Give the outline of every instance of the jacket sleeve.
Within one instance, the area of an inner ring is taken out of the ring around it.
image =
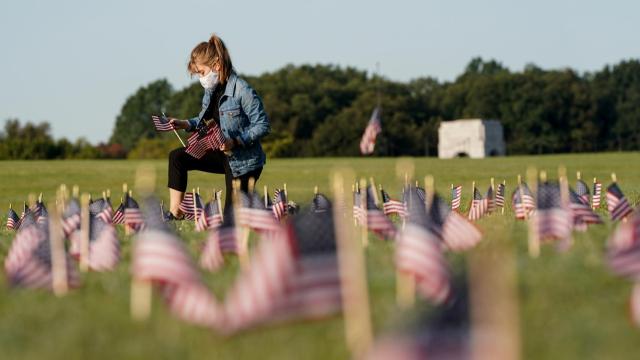
[[[239,135],[239,141],[245,146],[250,146],[261,139],[263,137],[270,133],[271,129],[269,120],[260,98],[255,91],[255,90],[249,87],[241,94],[241,105],[244,112],[248,117],[249,121],[249,126]]]
[[[199,117],[194,117],[187,120],[189,124],[189,127],[186,129],[185,130],[189,132],[191,132],[195,131],[197,125],[199,120]]]

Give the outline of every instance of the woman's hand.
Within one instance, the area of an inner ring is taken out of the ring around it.
[[[232,150],[234,146],[234,141],[230,139],[225,139],[225,143],[220,147],[220,150],[226,153]]]
[[[177,129],[188,129],[190,126],[189,122],[186,120],[182,120],[173,118],[169,118],[169,123],[175,127]]]

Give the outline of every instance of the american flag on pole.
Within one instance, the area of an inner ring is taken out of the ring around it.
[[[579,196],[583,203],[588,204],[589,204],[590,198],[590,193],[588,185],[582,180],[581,179],[577,179],[575,191],[575,193]]]
[[[216,123],[215,125],[210,126],[206,134],[203,136],[198,132],[194,132],[188,139],[188,144],[185,152],[197,159],[201,159],[208,150],[219,150],[221,146],[225,143],[225,138],[220,128]]]
[[[133,198],[129,193],[125,194],[124,209],[124,224],[130,227],[135,230],[139,230],[143,225],[143,216],[138,203]]]
[[[607,189],[607,206],[610,216],[611,220],[616,221],[621,220],[634,211],[632,207],[621,190],[618,185],[614,181]]]
[[[384,213],[376,206],[374,195],[375,190],[370,184],[366,189],[366,207],[367,205],[366,213],[367,229],[373,232],[383,239],[393,239],[396,234],[396,229],[394,225]],[[364,222],[363,215],[358,218],[360,225]]]
[[[592,208],[595,209],[599,208],[601,203],[601,201],[602,183],[598,182],[594,180],[593,189],[592,204]]]
[[[495,203],[497,207],[504,208],[505,204],[506,187],[504,183],[500,183],[499,185],[498,183],[497,190],[495,196]]]
[[[581,231],[586,231],[588,224],[601,224],[602,220],[599,215],[594,212],[591,208],[588,202],[588,197],[586,200],[571,189],[570,190],[569,203],[569,207],[571,211],[573,219],[573,223],[574,229]]]
[[[451,209],[454,210],[458,210],[460,206],[461,202],[462,189],[462,185],[455,185],[454,187],[452,183],[451,194]]]
[[[331,210],[331,202],[324,194],[318,193],[316,194],[315,194],[312,200],[310,208],[310,211],[315,213],[322,212],[326,212]]]
[[[115,211],[112,218],[112,223],[115,224],[124,224],[124,203],[121,201],[120,205],[118,207]]]
[[[482,234],[478,227],[466,218],[457,212],[450,209],[440,197],[435,194],[432,207],[438,207],[440,213],[442,217],[442,239],[444,248],[457,252],[464,251],[473,247],[482,239]]]
[[[242,192],[240,194],[240,202],[238,210],[238,215],[237,224],[257,231],[272,231],[279,228],[279,223],[276,219],[273,212],[265,208],[264,202],[259,193],[253,192],[249,194]]]
[[[207,239],[201,253],[200,260],[200,266],[210,271],[217,271],[224,263],[224,259],[223,254],[228,253],[238,254],[239,250],[236,227],[233,210],[230,207],[225,210],[223,223],[210,231]]]
[[[378,134],[382,132],[381,123],[381,109],[378,105],[374,110],[368,123],[360,142],[360,148],[361,154],[366,155],[372,154],[375,148],[375,142]]]
[[[53,280],[50,244],[48,226],[48,222],[36,224],[32,215],[26,215],[31,218],[18,232],[5,259],[5,270],[9,283],[13,286],[17,287],[51,289]],[[66,270],[68,285],[71,287],[77,287],[80,283],[80,279],[76,269],[66,254],[67,257],[66,262]]]
[[[194,192],[186,192],[184,195],[182,200],[179,205],[179,208],[184,215],[185,220],[194,220],[195,218],[194,207]]]
[[[314,319],[326,317],[341,311],[341,283],[338,268],[337,250],[332,210],[320,212],[305,212],[291,218],[279,235],[269,240],[260,242],[250,267],[243,272],[227,298],[226,304],[227,323],[230,331],[238,331],[254,325],[297,319]]]
[[[40,222],[42,223],[46,221],[48,216],[48,212],[46,207],[44,203],[40,197],[31,209],[31,211],[36,219],[36,222]]]
[[[222,221],[222,215],[217,202],[216,198],[214,198],[206,204],[204,208],[203,216],[199,217],[196,227],[200,227],[201,231],[214,229],[221,225]]]
[[[168,118],[164,116],[159,116],[153,115],[152,118],[153,123],[156,130],[156,131],[161,132],[173,131],[175,128],[170,122]]]
[[[192,211],[194,215],[195,226],[195,230],[199,232],[205,231],[208,227],[207,224],[207,220],[205,214],[205,206],[203,200],[197,191],[194,195],[194,206],[193,204],[194,209]]]
[[[512,201],[513,207],[515,214],[516,219],[521,220],[525,219],[527,214],[531,215],[534,211],[536,206],[535,200],[532,193],[527,184],[523,182],[522,184],[517,187],[514,191],[512,195]]]
[[[273,199],[272,211],[276,219],[279,221],[287,215],[287,197],[284,191],[285,190],[275,189]]]
[[[560,183],[547,181],[539,184],[538,187],[536,212],[532,216],[529,225],[531,228],[530,234],[541,241],[548,240],[565,240],[570,239],[573,222],[572,213],[562,203]]]
[[[81,220],[80,216],[81,212],[80,204],[76,198],[71,198],[67,204],[62,217],[62,226],[64,234],[67,238],[70,238],[71,234],[80,230]]]
[[[92,202],[89,206],[90,213],[95,216],[99,217],[104,222],[109,224],[113,222],[113,209],[108,199],[106,198],[102,199],[102,198]]]
[[[395,200],[391,198],[387,192],[383,189],[380,190],[383,203],[383,211],[385,215],[397,214],[402,217],[406,216],[406,212],[405,205],[402,201]]]
[[[7,230],[17,230],[20,219],[17,213],[12,209],[11,204],[7,215],[7,221],[6,226]]]
[[[495,211],[496,207],[495,198],[495,194],[493,186],[489,186],[485,197],[487,204],[487,213],[491,213]]]
[[[89,268],[94,271],[111,271],[116,267],[120,259],[120,246],[116,231],[112,224],[107,222],[100,216],[90,213],[89,228]],[[71,234],[71,244],[69,252],[72,257],[79,259],[81,250],[81,239],[82,233],[78,231]]]
[[[415,187],[410,186],[405,190],[409,215],[405,226],[399,233],[397,239],[395,260],[397,269],[402,272],[410,274],[415,277],[418,291],[426,298],[437,304],[443,303],[450,295],[450,278],[448,265],[442,251],[442,215],[438,206],[432,206],[428,212],[423,200],[421,201]]]
[[[628,217],[628,221],[620,223],[614,232],[609,237],[607,245],[610,255],[614,255],[621,251],[625,251],[633,247],[636,247],[640,241],[640,211],[635,211],[632,215]],[[636,249],[640,251],[640,248]]]
[[[478,220],[484,216],[488,211],[488,200],[485,198],[483,198],[478,189],[474,187],[474,195],[471,203],[469,212],[468,219],[474,221]]]
[[[204,284],[196,268],[183,243],[171,232],[166,224],[161,220],[162,216],[159,212],[160,205],[156,199],[146,199],[145,204],[145,228],[137,234],[137,239],[133,242],[132,265],[132,277],[138,281],[149,281],[159,290],[170,312],[181,320],[198,325],[214,328],[222,328],[224,321],[224,313],[221,306]]]

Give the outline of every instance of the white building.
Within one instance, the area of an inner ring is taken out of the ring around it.
[[[443,159],[450,158],[459,157],[482,158],[490,156],[502,156],[506,155],[502,124],[496,120],[470,119],[460,119],[462,120],[445,121],[440,124],[439,130],[438,157]]]

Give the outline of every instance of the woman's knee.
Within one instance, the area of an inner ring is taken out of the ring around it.
[[[169,160],[170,164],[175,164],[180,162],[184,153],[184,148],[176,148],[169,153]]]

